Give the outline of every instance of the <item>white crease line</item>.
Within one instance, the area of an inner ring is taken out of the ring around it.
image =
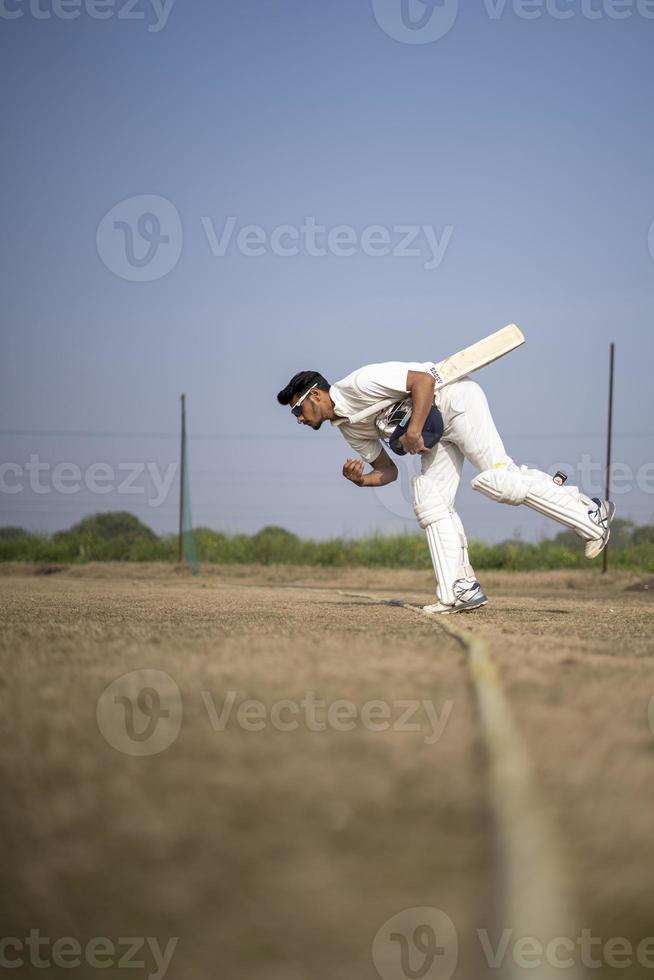
[[[553,823],[549,820],[534,779],[532,766],[523,740],[514,722],[511,710],[502,688],[497,669],[483,640],[454,625],[448,616],[436,616],[423,612],[422,608],[403,601],[343,592],[352,598],[367,598],[371,603],[399,606],[435,620],[435,624],[465,647],[471,680],[475,690],[482,732],[488,756],[492,802],[496,818],[501,851],[504,894],[500,911],[496,917],[499,934],[505,929],[513,929],[513,941],[525,937],[537,939],[544,946],[555,937],[576,938],[578,931],[569,904],[569,891],[560,844]],[[493,974],[503,980],[525,980],[526,976],[538,980],[582,980],[586,973],[579,968],[561,969],[545,963],[541,966],[519,967],[508,953],[502,970]]]

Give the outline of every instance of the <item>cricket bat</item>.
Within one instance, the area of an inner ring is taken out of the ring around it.
[[[436,364],[433,373],[436,380],[436,390],[465,377],[471,373],[491,363],[522,345],[525,341],[525,336],[519,327],[515,324],[510,324],[465,349],[446,358]]]
[[[465,349],[437,363],[430,370],[436,381],[435,387],[436,391],[455,381],[460,380],[475,371],[491,363],[525,343],[525,336],[517,324],[510,324]],[[377,404],[368,407],[350,418],[350,422],[355,423],[378,414],[385,408],[401,404],[394,399],[385,399]],[[387,434],[388,425],[386,420],[378,419],[376,423],[381,432]]]

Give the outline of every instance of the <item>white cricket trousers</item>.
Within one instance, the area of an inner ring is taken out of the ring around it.
[[[513,461],[507,454],[492,417],[485,394],[478,384],[469,380],[463,380],[449,385],[438,392],[436,402],[442,414],[444,423],[444,434],[434,450],[422,455],[422,475],[442,498],[448,507],[452,508],[461,477],[464,458],[480,471],[490,469],[501,463]]]

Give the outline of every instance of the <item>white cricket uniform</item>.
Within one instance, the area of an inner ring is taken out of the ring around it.
[[[421,455],[421,476],[413,480],[414,511],[421,527],[425,530],[438,584],[438,597],[443,604],[452,605],[476,579],[469,561],[465,532],[454,504],[465,458],[481,472],[472,482],[472,487],[497,501],[515,505],[523,503],[573,530],[588,543],[586,554],[591,558],[594,545],[602,536],[596,503],[580,493],[579,488],[556,485],[548,474],[516,465],[507,453],[493,420],[485,394],[478,383],[466,379],[449,384],[435,393],[435,403],[443,415],[444,433],[435,448]],[[337,418],[333,422],[356,453],[369,463],[375,462],[384,447],[375,424],[375,418],[391,404],[406,397],[408,371],[434,373],[434,362],[388,362],[365,366],[332,386],[330,392]]]
[[[333,402],[337,418],[332,422],[357,454],[369,463],[374,462],[384,448],[375,424],[375,417],[388,405],[406,398],[408,391],[406,385],[409,370],[427,373],[435,371],[434,362],[387,362],[366,366],[352,373],[342,380],[331,386],[329,394]],[[360,419],[363,414],[366,418]]]
[[[484,392],[474,381],[456,381],[435,393],[435,403],[443,414],[444,430],[443,437],[434,449],[422,455],[422,474],[438,482],[440,491],[451,505],[459,485],[464,456],[481,472],[503,462],[510,462],[492,418]],[[387,362],[363,367],[331,386],[330,393],[337,418],[332,422],[357,454],[369,463],[373,462],[385,447],[375,426],[376,412],[357,422],[357,417],[382,403],[396,402],[408,396],[407,377],[409,371],[432,373],[435,369],[434,362]]]

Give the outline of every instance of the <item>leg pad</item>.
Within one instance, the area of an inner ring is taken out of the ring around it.
[[[595,503],[579,491],[577,487],[562,486],[543,472],[510,463],[484,471],[472,480],[471,487],[496,501],[516,506],[523,504],[574,531],[586,541],[601,537],[600,530],[589,514],[596,509]]]

